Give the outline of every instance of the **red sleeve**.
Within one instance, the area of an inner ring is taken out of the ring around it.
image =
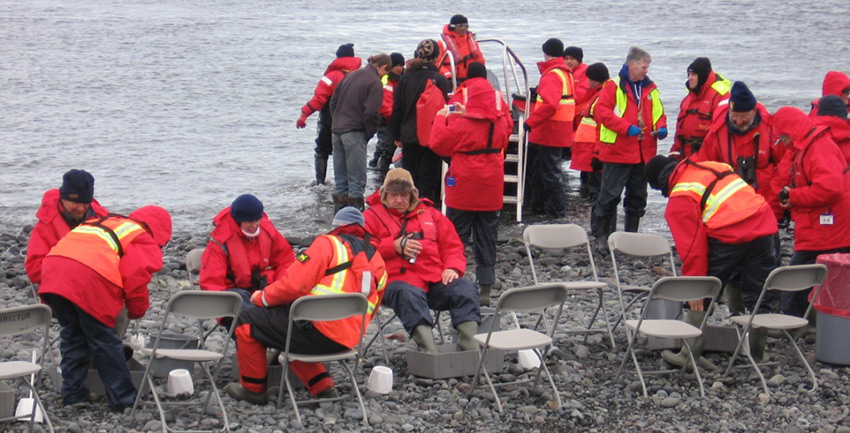
[[[344,75],[341,71],[331,71],[322,77],[318,83],[314,91],[314,96],[301,109],[302,113],[308,116],[314,112],[319,111],[325,106],[332,95],[336,86]]]
[[[288,268],[295,262],[295,257],[294,252],[291,246],[285,238],[276,230],[273,233],[273,249],[271,253],[271,265],[275,270],[274,281],[280,280],[286,277]]]
[[[798,185],[790,190],[790,200],[792,205],[803,207],[814,207],[829,206],[837,203],[844,193],[843,173],[846,166],[846,161],[837,146],[829,140],[817,140],[809,146],[805,153],[802,164],[805,175],[809,181],[809,185]]]
[[[685,276],[705,276],[708,268],[708,240],[704,225],[701,219],[701,214],[698,204],[688,197],[671,197],[668,202],[665,214],[678,254],[682,261],[681,274]]]
[[[371,208],[365,211],[364,215],[366,226],[366,231],[380,240],[378,246],[377,250],[385,260],[397,256],[394,244],[395,234],[390,232],[388,228],[382,223],[376,211]],[[383,206],[382,204],[378,204],[375,206]]]
[[[391,121],[393,107],[394,91],[393,85],[388,84],[383,85],[382,104],[379,113],[382,118],[387,122]]]
[[[439,236],[439,242],[440,254],[444,269],[454,269],[462,278],[466,269],[466,262],[464,246],[460,239],[452,222],[438,211],[432,208],[433,213]]]
[[[127,248],[120,262],[119,269],[123,280],[125,305],[128,311],[129,318],[136,319],[143,317],[149,305],[149,294],[147,286],[151,279],[152,274],[162,269],[162,250],[152,237],[147,234],[143,234],[136,238]]]
[[[704,139],[700,149],[692,158],[692,161],[697,162],[707,161],[728,162],[720,160],[722,156],[719,151],[719,142],[717,138],[717,131],[712,127]]]
[[[614,80],[609,80],[604,85],[594,109],[594,117],[600,124],[619,134],[626,134],[630,125],[630,123],[615,115],[613,110],[616,103],[616,93],[618,84]]]
[[[41,270],[43,260],[57,240],[51,243],[50,239],[55,237],[47,224],[40,221],[38,221],[31,232],[27,248],[27,253],[25,263],[26,272],[30,280],[34,284],[41,284]]]
[[[270,307],[290,304],[300,297],[308,294],[316,284],[320,282],[326,271],[331,267],[330,262],[333,257],[333,247],[330,240],[323,236],[318,236],[304,254],[304,258],[296,261],[289,267],[286,277],[267,286],[263,291],[264,300]]]
[[[544,101],[540,102],[536,102],[534,110],[527,120],[526,123],[533,128],[541,124],[546,121],[554,115],[561,99],[563,88],[560,78],[554,73],[544,73],[540,80],[537,90],[537,94]]]
[[[199,279],[199,284],[202,290],[217,291],[223,291],[227,289],[227,281],[226,277],[228,266],[228,260],[223,250],[216,242],[209,241],[202,255],[202,264]]]

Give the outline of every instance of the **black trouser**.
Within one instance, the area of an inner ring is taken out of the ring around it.
[[[243,310],[237,320],[237,327],[246,323],[251,325],[251,336],[268,348],[273,348],[281,350],[285,349],[287,334],[291,332],[290,350],[295,353],[308,354],[321,354],[334,353],[348,350],[348,348],[327,337],[315,328],[312,322],[301,320],[293,323],[293,329],[288,329],[290,304],[284,306],[269,308],[252,308]]]
[[[391,162],[394,153],[396,148],[391,131],[391,125],[382,119],[378,128],[377,133],[378,140],[374,154],[373,159],[378,160],[383,157],[387,162]]]
[[[799,317],[803,317],[809,304],[808,297],[811,289],[793,292],[782,292],[781,295],[780,309],[782,313]],[[812,251],[795,251],[790,261],[790,265],[814,264],[820,254],[845,253],[850,253],[850,247],[845,247],[830,250]]]
[[[563,175],[561,168],[561,160],[562,148],[545,146],[530,142],[529,153],[530,170],[528,186],[526,192],[535,211],[545,213],[548,218],[563,218],[565,214],[565,197]]]
[[[625,188],[624,209],[625,215],[639,218],[644,215],[647,201],[647,184],[644,174],[644,164],[625,164],[604,162],[601,179],[601,187],[594,212],[599,221],[612,219],[616,220],[617,208],[622,193]]]
[[[430,148],[424,147],[417,142],[411,143],[403,143],[402,154],[402,165],[411,175],[415,185],[419,192],[419,196],[427,198],[434,202],[435,206],[439,208],[440,200],[441,167],[442,161]]]
[[[708,266],[707,275],[719,278],[724,285],[730,282],[731,278],[736,278],[736,284],[740,284],[742,302],[745,308],[752,313],[766,279],[769,274],[776,266],[774,235],[767,235],[743,244],[730,244],[709,238]],[[759,308],[758,314],[771,312],[773,301],[773,292],[767,292]]]
[[[470,237],[471,237],[476,266],[476,279],[478,284],[493,284],[495,279],[496,245],[498,233],[500,211],[469,211],[447,207],[447,217],[452,221],[459,236],[464,245],[470,245]]]
[[[331,118],[329,104],[326,104],[324,108],[320,112],[317,126],[318,128],[318,134],[316,140],[315,154],[321,157],[326,161],[333,151],[331,125],[332,122]]]

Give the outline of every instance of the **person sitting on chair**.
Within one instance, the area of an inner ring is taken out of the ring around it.
[[[432,332],[433,320],[428,309],[449,310],[453,326],[460,332],[459,345],[462,350],[477,350],[477,344],[473,339],[480,322],[480,308],[477,290],[473,282],[462,277],[466,267],[464,247],[451,221],[432,206],[428,199],[420,199],[409,172],[401,168],[389,170],[382,188],[369,198],[370,208],[364,212],[367,230],[380,238],[379,251],[386,262],[389,281],[386,291],[385,300],[401,320],[404,327],[423,351],[436,354],[438,350]]]

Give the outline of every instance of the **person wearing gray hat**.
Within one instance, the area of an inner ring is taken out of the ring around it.
[[[363,215],[355,207],[344,207],[334,215],[331,232],[317,236],[308,249],[298,256],[285,277],[253,293],[250,300],[258,308],[243,309],[237,320],[234,333],[239,367],[239,381],[228,383],[223,390],[235,399],[261,405],[268,402],[266,394],[267,364],[266,354],[268,349],[285,350],[289,338],[290,350],[295,353],[318,354],[331,354],[350,350],[358,345],[365,329],[361,329],[362,318],[356,316],[330,322],[313,322],[288,328],[290,305],[301,297],[331,295],[349,293],[361,293],[367,298],[368,308],[364,326],[368,326],[380,307],[387,278],[384,261],[378,252],[379,239],[368,234],[364,228]],[[322,363],[293,362],[288,365],[306,386],[312,397],[320,399],[339,397],[332,377]]]
[[[41,283],[41,265],[43,260],[53,246],[71,230],[84,221],[96,217],[102,217],[108,214],[108,210],[100,205],[94,197],[94,177],[85,170],[73,169],[64,174],[60,188],[47,190],[43,195],[40,207],[36,213],[37,221],[30,234],[25,263],[25,270],[31,282],[35,284]]]

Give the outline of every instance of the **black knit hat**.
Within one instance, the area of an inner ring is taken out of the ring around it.
[[[391,66],[393,67],[398,66],[402,66],[405,64],[405,60],[402,54],[397,52],[395,52],[390,54],[391,62]]]
[[[487,71],[485,65],[479,62],[474,62],[469,65],[467,72],[467,78],[474,78],[478,77],[487,79]]]
[[[339,46],[336,52],[336,58],[347,57],[354,57],[354,43],[348,43]]]
[[[468,24],[468,19],[464,16],[460,14],[457,14],[451,17],[449,25],[450,29],[454,29],[457,25],[462,24]]]
[[[63,181],[59,190],[61,199],[79,203],[90,203],[93,201],[94,179],[92,175],[84,170],[73,169],[66,172],[63,176]]]
[[[601,83],[607,81],[610,77],[608,69],[603,63],[600,62],[589,65],[586,71],[586,75],[588,79],[596,81]]]
[[[831,116],[843,119],[847,119],[848,113],[847,106],[844,102],[841,97],[834,95],[828,95],[822,97],[819,101],[817,115],[820,116]]]
[[[669,176],[677,163],[675,159],[662,155],[656,155],[648,161],[645,167],[645,177],[649,184],[654,189],[661,190],[666,193],[668,188]]]
[[[731,88],[731,96],[729,102],[730,110],[733,112],[746,112],[755,109],[756,105],[756,98],[744,82],[736,81]]]
[[[583,60],[583,52],[582,48],[574,46],[570,46],[566,48],[565,47],[563,55],[568,56],[575,58],[580,64]]]
[[[420,42],[417,47],[416,52],[416,57],[425,61],[437,59],[440,51],[436,41],[432,39],[425,39]]]
[[[263,215],[263,204],[258,198],[250,194],[243,194],[236,198],[231,205],[230,210],[231,215],[237,223],[248,221],[255,221],[261,219]]]
[[[562,57],[564,53],[564,46],[562,41],[556,38],[549,38],[542,46],[542,51],[546,54],[553,57]]]
[[[696,88],[700,88],[706,81],[710,72],[712,71],[712,66],[710,60],[706,57],[698,57],[688,66],[687,71],[695,73],[698,77],[698,83]]]

